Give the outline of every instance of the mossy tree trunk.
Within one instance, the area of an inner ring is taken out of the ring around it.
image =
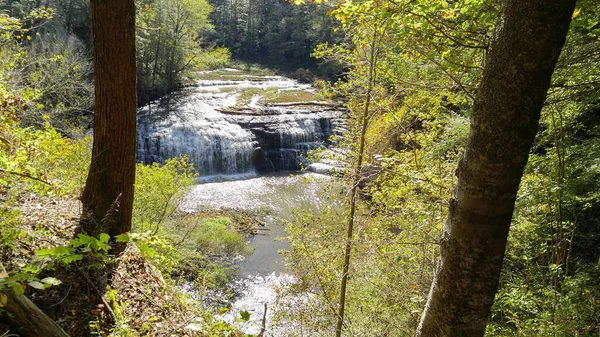
[[[565,40],[576,0],[506,0],[489,48],[481,84],[473,109],[469,139],[457,172],[458,179],[450,205],[449,215],[443,230],[441,241],[441,254],[424,313],[416,333],[417,337],[483,336],[486,328],[497,287],[518,188],[538,126],[540,114],[557,60]]]
[[[133,0],[91,0],[93,46],[94,50],[95,99],[94,126],[94,139],[92,153],[92,162],[84,191],[81,199],[83,204],[82,228],[87,234],[95,235],[104,232],[114,235],[129,231],[131,226],[136,158],[136,108],[137,104],[136,89],[135,18],[135,6]]]

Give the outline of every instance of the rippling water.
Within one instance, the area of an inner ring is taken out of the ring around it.
[[[181,206],[182,210],[192,212],[203,207],[230,209],[234,208],[250,210],[262,209],[270,211],[270,215],[261,220],[266,224],[264,229],[252,238],[250,244],[256,247],[253,254],[240,263],[239,279],[235,281],[233,287],[238,293],[228,313],[218,317],[228,322],[236,325],[243,331],[250,334],[256,334],[260,332],[265,303],[267,306],[267,328],[264,336],[282,337],[288,336],[291,325],[279,324],[275,326],[270,323],[277,308],[276,303],[277,289],[294,282],[294,277],[286,272],[279,251],[287,247],[286,242],[279,239],[285,232],[282,219],[289,218],[294,208],[308,209],[320,206],[319,192],[330,177],[310,173],[298,175],[283,174],[253,178],[245,180],[214,182],[197,185],[185,199]],[[250,312],[252,318],[247,322],[235,322],[242,310]]]

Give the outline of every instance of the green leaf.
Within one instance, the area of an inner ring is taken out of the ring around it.
[[[110,239],[110,235],[109,235],[105,233],[101,233],[99,237],[99,241],[103,243],[108,243],[108,242]]]
[[[152,248],[146,244],[142,243],[140,243],[138,247],[139,248],[142,255],[143,256],[149,258],[154,258],[155,254],[156,256],[156,251]]]
[[[71,253],[69,249],[67,247],[61,246],[60,246],[53,248],[50,252],[50,254],[56,257],[67,255]]]
[[[128,233],[124,233],[115,237],[117,243],[122,243],[129,242],[131,239]]]
[[[70,264],[71,262],[78,261],[83,259],[83,255],[79,254],[73,254],[63,258],[61,261],[65,264]]]
[[[41,282],[42,282],[49,285],[54,285],[54,286],[62,284],[62,281],[59,280],[53,277],[47,277],[41,280]]]
[[[246,322],[250,320],[251,315],[248,311],[244,310],[241,310],[240,312],[240,316],[242,321]]]
[[[41,282],[37,281],[31,281],[27,283],[33,288],[42,290],[46,288]]]
[[[12,290],[14,291],[17,296],[22,295],[24,292],[24,287],[19,283],[15,282],[12,286]]]
[[[40,257],[45,257],[51,255],[51,250],[49,249],[39,249],[35,251],[39,258]]]
[[[7,302],[8,298],[6,294],[2,293],[0,295],[0,307],[6,306],[5,305]]]

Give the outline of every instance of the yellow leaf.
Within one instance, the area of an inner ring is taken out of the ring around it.
[[[446,18],[450,18],[455,16],[455,12],[454,10],[450,10],[444,14],[443,17]]]
[[[572,19],[576,18],[579,14],[580,14],[581,10],[580,8],[577,8],[572,15]]]

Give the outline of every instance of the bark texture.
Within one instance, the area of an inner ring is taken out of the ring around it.
[[[136,107],[137,103],[136,90],[135,27],[135,8],[133,0],[91,0],[93,46],[94,51],[95,99],[94,126],[94,137],[91,166],[82,198],[84,213],[82,217],[82,227],[87,234],[95,235],[104,232],[116,235],[130,230],[132,214],[136,158]]]
[[[7,301],[0,309],[4,310],[9,315],[3,315],[9,321],[10,325],[16,329],[24,337],[37,337],[41,336],[48,337],[69,337],[65,332],[58,324],[39,309],[36,305],[23,295],[16,295],[11,289],[5,288],[2,293],[7,296]],[[8,275],[2,263],[0,263],[0,279],[7,279]]]
[[[450,204],[449,216],[443,230],[441,241],[441,253],[425,310],[416,333],[417,337],[483,336],[486,328],[497,287],[518,188],[538,126],[540,114],[557,60],[565,40],[576,0],[505,0],[489,49],[480,89],[474,104],[469,138],[464,156],[457,169],[458,180]]]
[[[23,337],[69,337],[65,331],[60,326],[37,307],[36,305],[23,295],[17,295],[11,290],[5,290],[4,294],[7,295],[8,301],[2,309],[10,314],[10,324],[18,330]]]

